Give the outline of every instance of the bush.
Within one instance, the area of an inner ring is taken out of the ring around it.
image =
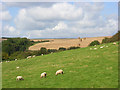
[[[77,49],[81,47],[79,47],[71,46],[73,47],[70,47],[66,50]]]
[[[42,47],[41,46],[40,53],[43,54],[47,54],[48,53],[46,48]]]
[[[7,53],[3,52],[2,53],[2,60],[5,60],[9,58],[9,55]]]
[[[62,47],[60,47],[59,50],[62,51],[66,50],[66,48]]]
[[[117,32],[119,33],[117,33],[110,38],[104,38],[102,41],[102,43],[106,43],[115,42],[120,40],[120,31]]]
[[[9,59],[11,60],[18,59],[23,59],[28,57],[26,56],[31,56],[32,54],[33,53],[29,51],[25,52],[21,51],[16,51],[18,52],[14,52],[14,53],[10,55]]]
[[[92,42],[89,44],[89,46],[100,45],[100,42],[96,40]]]
[[[58,51],[55,49],[48,49],[48,53],[54,52]]]

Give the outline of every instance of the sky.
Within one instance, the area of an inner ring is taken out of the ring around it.
[[[2,14],[2,19],[1,17],[2,23],[2,36],[5,37],[18,37],[37,38],[69,38],[88,37],[108,36],[111,36],[115,34],[118,30],[118,3],[116,2],[60,2],[62,3],[56,2],[3,2],[2,4],[2,8],[0,8],[0,14]]]

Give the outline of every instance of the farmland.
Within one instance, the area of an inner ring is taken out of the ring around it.
[[[102,39],[106,38],[104,37],[92,37],[90,38],[86,38],[85,40],[82,38],[83,39],[82,42],[78,39],[31,39],[31,42],[33,40],[34,41],[49,40],[50,42],[39,43],[34,45],[30,47],[29,46],[29,50],[38,50],[42,47],[44,47],[48,49],[59,49],[59,47],[61,47],[68,48],[72,46],[77,46],[75,47],[79,46],[78,43],[79,45],[80,43],[80,47],[87,47],[89,44],[90,43],[95,40],[99,40],[97,41],[102,42]],[[105,36],[109,38],[112,36]]]

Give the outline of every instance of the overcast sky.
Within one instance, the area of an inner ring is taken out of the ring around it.
[[[91,37],[106,36],[110,36],[115,34],[118,30],[118,3],[116,2],[90,2],[68,2],[64,3],[40,2],[36,2],[32,3],[28,2],[20,2],[12,3],[14,2],[9,3],[5,2],[2,4],[2,8],[0,8],[0,13],[2,13],[2,24],[3,22],[2,29],[2,36],[5,37],[19,37],[38,38],[68,38],[87,37]]]

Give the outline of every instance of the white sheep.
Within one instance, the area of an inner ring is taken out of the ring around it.
[[[35,55],[31,56],[33,57],[37,56]]]
[[[63,70],[59,70],[55,72],[57,73],[54,75],[63,74]]]
[[[23,76],[17,76],[16,80],[25,80],[21,77]]]
[[[94,48],[95,51],[97,48]]]
[[[5,61],[8,62],[10,61]]]
[[[41,54],[42,56],[44,55],[42,54]]]
[[[92,50],[92,48],[89,49]]]
[[[103,46],[99,47],[102,48],[103,48]]]
[[[14,60],[17,61],[17,59]]]
[[[106,47],[108,47],[107,45]]]
[[[28,56],[27,59],[31,58],[31,56]]]
[[[114,42],[113,45],[116,45],[116,42]]]
[[[45,77],[46,78],[47,73],[45,72],[43,72],[40,77],[41,78]]]
[[[20,67],[15,67],[18,69]]]

